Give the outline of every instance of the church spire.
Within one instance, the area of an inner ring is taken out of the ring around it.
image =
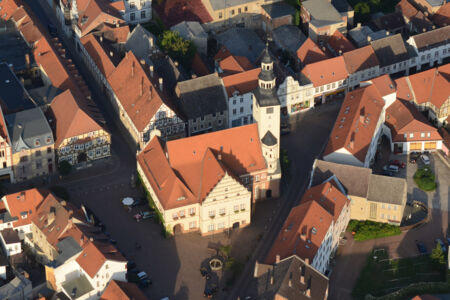
[[[259,79],[259,88],[267,90],[268,89],[270,90],[275,88],[275,76],[273,72],[273,60],[269,52],[268,46],[268,42],[267,40],[265,49],[263,51],[261,62],[261,71],[258,77]]]

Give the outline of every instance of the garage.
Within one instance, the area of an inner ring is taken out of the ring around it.
[[[424,149],[427,150],[435,150],[437,146],[437,143],[435,142],[425,142]]]
[[[410,151],[421,151],[422,149],[422,143],[420,142],[418,143],[410,143]]]

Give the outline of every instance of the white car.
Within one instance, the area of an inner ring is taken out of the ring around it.
[[[429,165],[430,164],[430,160],[428,156],[424,154],[423,154],[419,157],[421,157],[421,159],[425,165]]]

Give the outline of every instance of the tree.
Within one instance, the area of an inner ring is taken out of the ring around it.
[[[159,40],[159,42],[161,49],[167,52],[171,58],[180,62],[185,68],[190,69],[190,65],[193,57],[196,51],[194,44],[191,41],[183,39],[178,32],[175,31],[165,30]]]
[[[437,243],[435,248],[432,251],[431,255],[431,259],[437,264],[442,265],[440,264],[445,264],[445,257],[440,244],[438,243]]]
[[[360,21],[365,21],[369,20],[370,16],[370,7],[368,3],[364,2],[360,2],[356,4],[354,8],[355,15],[359,22]]]
[[[59,163],[58,169],[61,175],[65,176],[66,175],[70,174],[70,173],[72,169],[72,165],[67,161],[63,161]]]

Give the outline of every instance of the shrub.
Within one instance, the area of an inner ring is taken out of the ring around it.
[[[413,178],[416,184],[421,190],[428,191],[432,191],[436,189],[437,185],[435,180],[435,176],[432,171],[430,167],[424,167],[417,170]]]
[[[347,231],[355,232],[354,239],[357,241],[361,241],[378,238],[391,236],[401,234],[401,229],[397,226],[388,224],[369,221],[361,221],[351,220],[348,226]]]

